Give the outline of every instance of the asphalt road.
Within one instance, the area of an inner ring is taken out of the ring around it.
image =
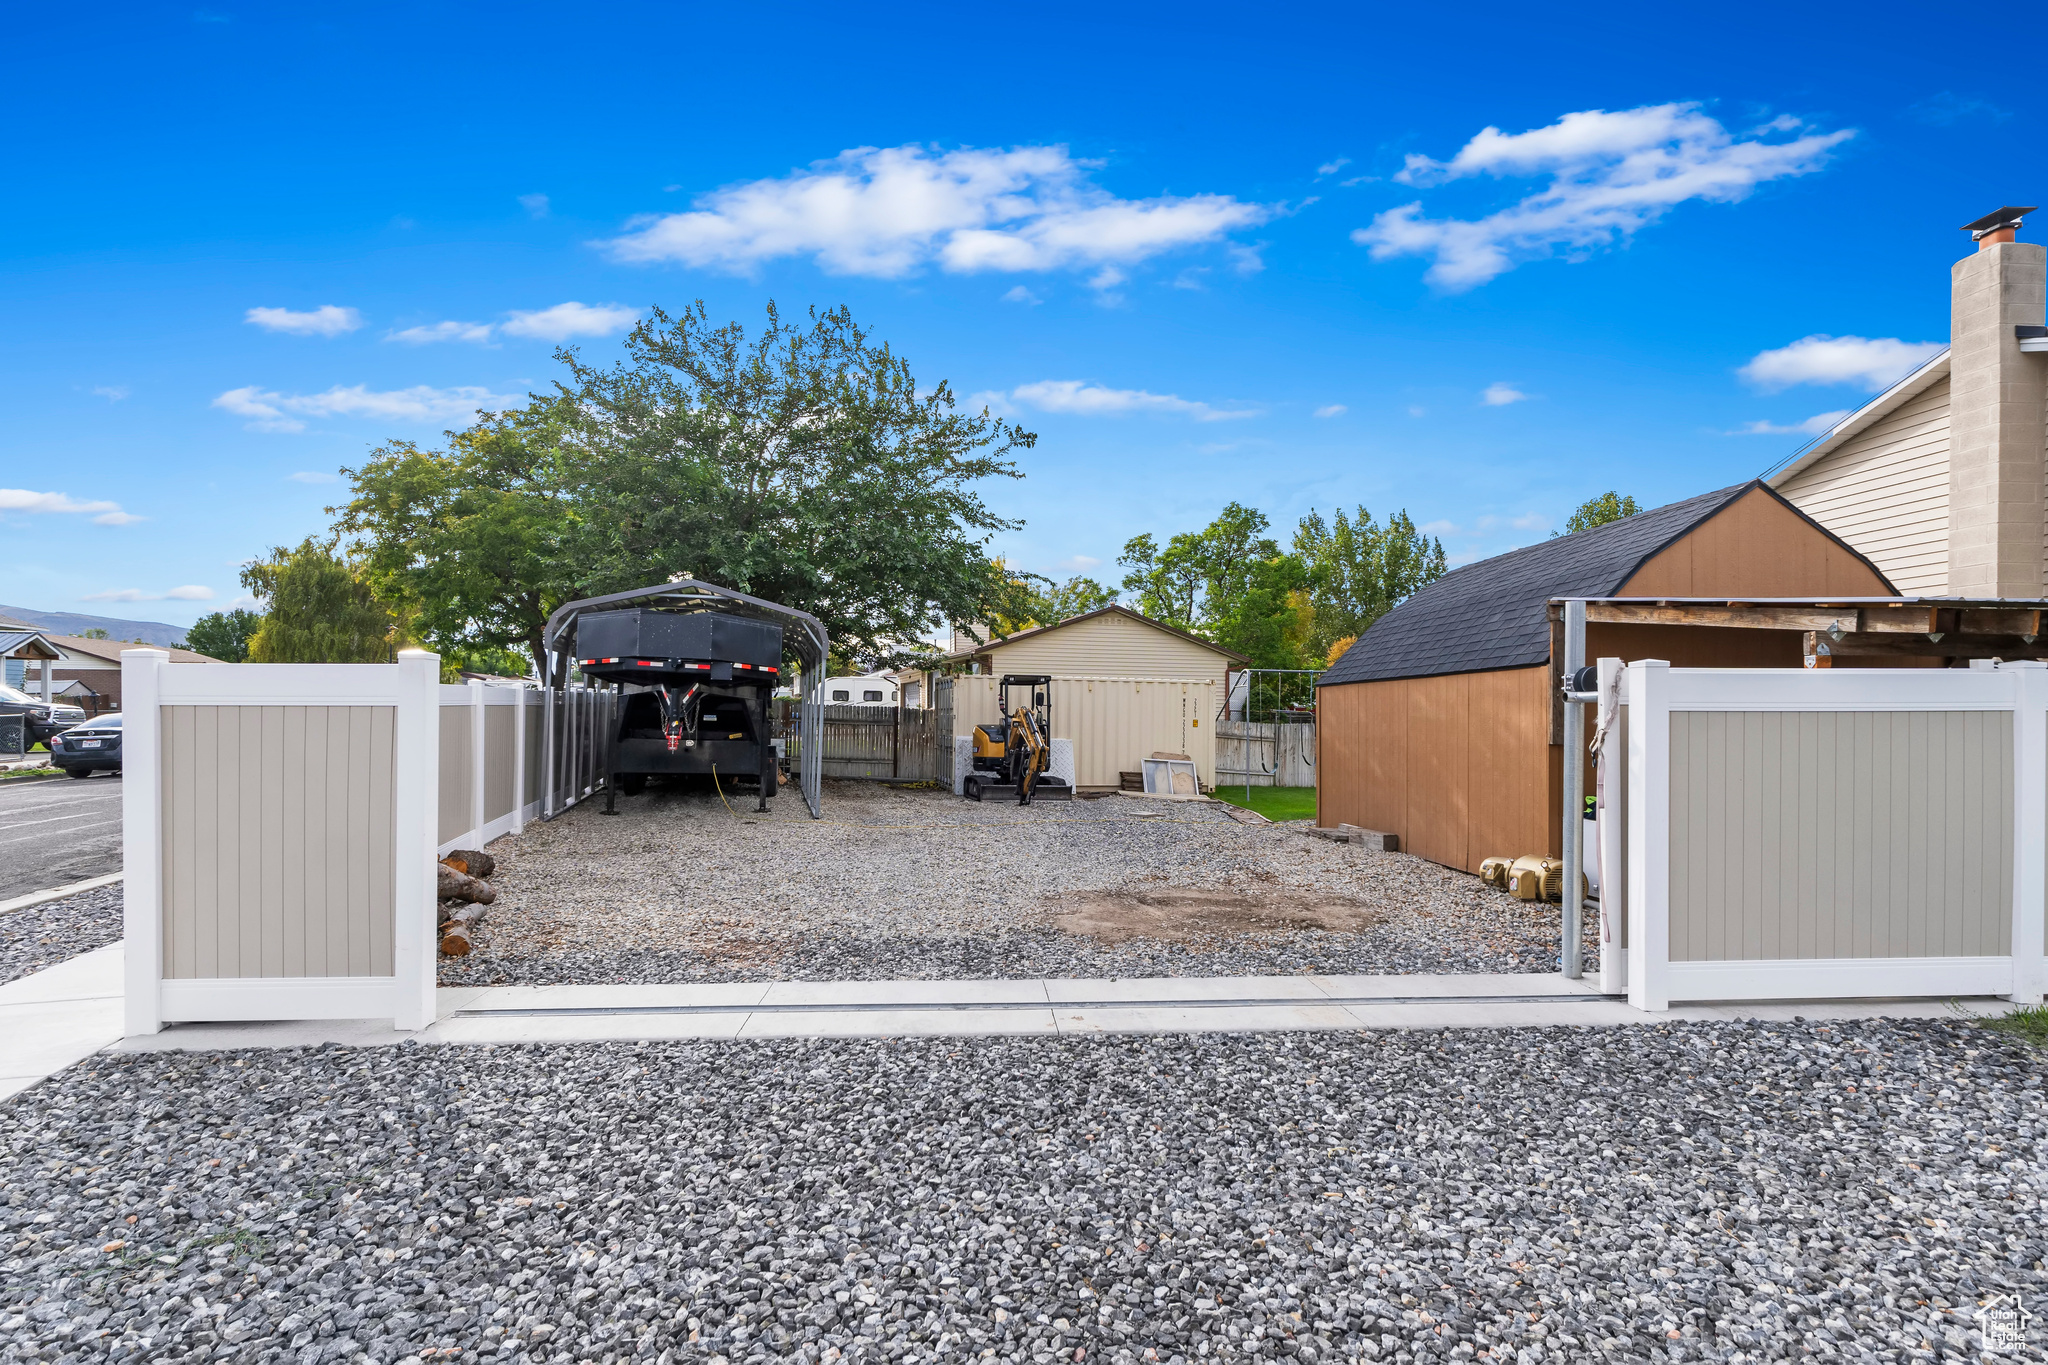
[[[0,901],[122,870],[121,777],[98,774],[85,780],[58,779],[0,784]]]

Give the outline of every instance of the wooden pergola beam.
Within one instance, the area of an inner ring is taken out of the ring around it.
[[[1692,604],[1649,604],[1588,602],[1587,618],[1590,623],[1695,626],[1806,631],[1840,629],[1847,632],[1859,629],[1858,612],[1852,608],[1825,609],[1806,606],[1719,606]]]
[[[1805,654],[1812,657],[1846,656],[1869,657],[1971,659],[2023,659],[2048,654],[2048,645],[2028,644],[2017,637],[1944,633],[1939,641],[1931,640],[1924,634],[1870,633],[1846,633],[1837,640],[1824,632],[1806,632],[1803,644]]]

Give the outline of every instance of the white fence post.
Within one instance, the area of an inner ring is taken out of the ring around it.
[[[515,835],[522,832],[526,822],[528,753],[526,739],[529,690],[522,687],[514,690],[514,724],[512,761],[513,779],[513,802],[512,831]]]
[[[438,960],[435,852],[439,783],[439,658],[429,651],[410,649],[399,651],[400,701],[394,718],[395,762],[393,803],[395,827],[394,974],[397,980],[393,1027],[406,1032],[425,1028],[435,1021]]]
[[[1639,1009],[1656,1012],[1668,1009],[1669,893],[1670,723],[1668,702],[1661,693],[1670,673],[1668,661],[1646,660],[1629,664],[1623,676],[1629,708],[1628,948],[1627,984],[1629,1004]]]
[[[1600,965],[1597,979],[1600,992],[1617,995],[1625,990],[1628,978],[1624,933],[1628,902],[1627,878],[1622,874],[1629,777],[1628,755],[1621,742],[1623,699],[1620,693],[1624,661],[1612,656],[1597,660],[1599,705],[1596,711],[1596,732],[1602,741],[1597,761],[1598,813],[1595,858],[1599,884]]]
[[[2012,930],[2013,990],[2010,998],[2017,1004],[2040,1004],[2048,987],[2048,963],[2044,963],[2044,933],[2048,933],[2048,826],[2048,666],[2036,660],[1999,665],[2002,671],[2010,670],[2014,685],[2015,800],[2013,925]]]
[[[488,766],[487,755],[486,700],[483,679],[470,679],[469,721],[471,736],[472,769],[470,823],[471,837],[465,842],[479,850],[484,842],[484,831],[487,821],[486,783]]]
[[[122,801],[123,828],[125,993],[124,1034],[136,1037],[160,1032],[162,1025],[161,988],[162,955],[161,722],[159,703],[159,669],[168,665],[169,652],[159,649],[133,649],[121,651],[123,712]]]

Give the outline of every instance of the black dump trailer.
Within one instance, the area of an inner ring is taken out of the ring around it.
[[[584,677],[613,683],[621,693],[608,767],[607,811],[612,811],[616,792],[637,793],[650,777],[707,776],[723,786],[735,780],[755,782],[760,811],[777,789],[776,755],[771,739],[772,694],[781,680],[783,628],[774,623],[712,610],[674,611],[639,607],[580,614],[575,623],[575,657]]]

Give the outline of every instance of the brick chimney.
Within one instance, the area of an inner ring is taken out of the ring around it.
[[[2014,240],[2019,221],[2031,209],[2008,207],[1968,225],[1978,249],[1952,267],[1948,594],[1966,597],[2037,598],[2044,596],[2044,540],[2048,540],[2048,478],[2048,354],[2022,352],[2016,329],[2040,327],[2048,300],[2048,247]]]

